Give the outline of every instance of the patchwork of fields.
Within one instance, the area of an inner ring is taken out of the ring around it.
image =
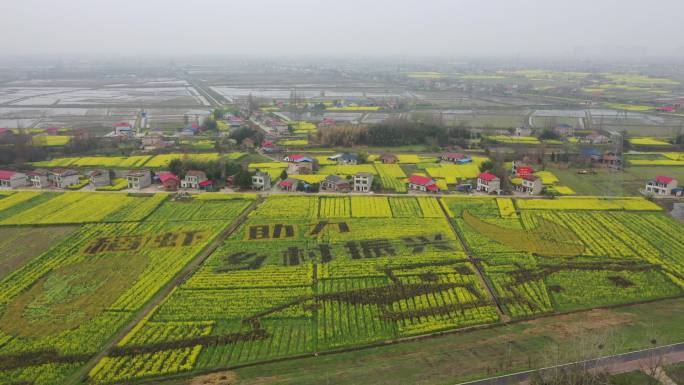
[[[130,323],[133,315],[254,203],[254,195],[207,195],[179,202],[164,194],[144,196],[96,193],[45,194],[20,192],[0,195],[0,232],[15,228],[40,229],[67,225],[69,230],[20,264],[15,257],[11,271],[0,282],[0,383],[59,384],[90,362],[88,383],[105,384],[187,372],[193,372],[362,346],[404,337],[569,311],[644,301],[683,295],[684,283],[684,227],[665,215],[656,204],[639,198],[605,199],[596,198],[518,199],[486,197],[318,196],[271,196],[258,203],[233,232],[218,245],[197,270],[179,284],[97,362],[92,361],[118,330]],[[10,242],[2,242],[2,250],[18,246]]]

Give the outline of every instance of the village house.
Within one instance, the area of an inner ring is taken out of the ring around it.
[[[328,128],[333,127],[337,124],[336,123],[333,119],[329,118],[325,118],[318,124],[318,128]]]
[[[525,127],[516,127],[513,132],[512,136],[519,137],[526,137],[531,136],[532,132],[532,129]]]
[[[214,181],[209,179],[203,181],[198,184],[199,190],[204,191],[213,191],[214,189]]]
[[[574,127],[568,124],[559,124],[554,128],[554,132],[558,135],[564,137],[569,137],[574,136],[575,131]]]
[[[0,170],[0,188],[12,188],[25,187],[28,183],[28,179],[26,174],[17,172],[4,170]]]
[[[305,162],[312,163],[314,162],[314,159],[300,154],[292,154],[285,157],[284,158],[285,161],[291,163],[301,163]]]
[[[270,190],[271,188],[271,178],[269,174],[265,172],[257,171],[255,175],[252,176],[252,188],[257,191]]]
[[[394,164],[398,162],[398,158],[396,155],[392,154],[382,154],[378,159],[381,163],[386,164]]]
[[[256,144],[254,140],[253,139],[248,137],[249,138],[244,138],[241,143],[242,148],[251,149],[255,148]]]
[[[121,123],[117,123],[114,127],[113,135],[112,136],[124,137],[128,137],[133,136],[133,127],[130,123],[126,122],[119,122]]]
[[[597,132],[593,132],[587,135],[586,135],[584,139],[580,141],[580,143],[601,144],[605,144],[610,142],[610,139],[604,135],[601,134]]]
[[[525,175],[533,174],[534,172],[534,168],[530,165],[526,163],[524,163],[520,161],[514,161],[512,162],[511,171],[511,175],[518,177]]]
[[[487,172],[483,172],[478,175],[476,190],[482,192],[489,193],[487,194],[496,193],[498,194],[501,191],[500,186],[500,180],[497,176]]]
[[[69,186],[74,185],[80,184],[79,174],[77,171],[69,169],[55,169],[48,173],[48,181],[52,186],[64,189]]]
[[[287,173],[293,175],[308,175],[313,174],[316,168],[316,162],[301,161],[303,162],[292,163],[288,165]]]
[[[353,186],[354,192],[372,192],[372,184],[374,176],[372,173],[363,172],[359,172],[354,175],[353,180]]]
[[[165,191],[177,191],[180,185],[180,178],[171,172],[164,171],[156,174]]]
[[[526,174],[521,177],[522,181],[520,185],[516,186],[516,190],[531,195],[537,195],[541,194],[543,187],[542,179],[540,177],[530,174]]]
[[[244,121],[241,117],[233,116],[235,115],[230,115],[227,120],[228,124],[231,129],[237,129],[241,127],[244,123]]]
[[[143,189],[151,185],[151,174],[150,170],[132,170],[127,173],[126,177],[128,184],[128,188],[138,190]]]
[[[90,181],[90,183],[97,187],[100,186],[110,185],[111,183],[109,170],[99,169],[92,171],[88,173],[88,178]]]
[[[191,170],[186,173],[184,178],[181,182],[181,187],[184,188],[196,189],[200,189],[200,184],[208,179],[204,171],[196,170]]]
[[[678,181],[672,177],[666,176],[656,176],[655,178],[647,182],[645,192],[649,194],[660,195],[672,195],[672,191],[678,187]]]
[[[435,192],[433,193],[439,192],[439,188],[434,180],[428,177],[417,175],[411,175],[407,181],[408,185],[408,189],[413,191],[430,192]]]
[[[275,145],[273,141],[274,140],[263,140],[261,144],[260,150],[265,153],[271,153],[275,151]]]
[[[49,127],[45,129],[44,132],[47,135],[58,135],[60,130],[60,128],[58,127]]]
[[[338,154],[327,158],[330,160],[336,161],[338,164],[347,165],[354,165],[359,164],[359,159],[357,154],[351,153],[345,153],[341,154]]]
[[[351,189],[351,185],[350,181],[345,178],[335,175],[329,175],[320,183],[320,187],[322,191],[345,192],[349,192]]]
[[[450,162],[457,164],[464,164],[471,163],[472,161],[471,157],[465,154],[459,153],[445,153],[440,156],[440,160]]]
[[[43,169],[37,169],[32,171],[27,174],[30,184],[35,188],[45,188],[49,187],[48,176],[50,171]]]
[[[281,181],[276,185],[282,190],[292,192],[297,191],[300,181],[295,179],[289,178],[286,179]]]
[[[154,131],[142,138],[142,145],[145,150],[149,150],[163,148],[171,146],[175,143],[173,140],[165,140],[162,133],[157,131]]]

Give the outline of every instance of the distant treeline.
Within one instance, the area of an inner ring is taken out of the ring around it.
[[[340,126],[319,130],[316,135],[317,142],[324,146],[352,146],[356,145],[379,146],[398,146],[424,144],[435,146],[445,146],[451,144],[466,145],[466,140],[474,137],[468,128],[459,127],[449,128],[442,125],[405,121],[391,121],[368,126]]]

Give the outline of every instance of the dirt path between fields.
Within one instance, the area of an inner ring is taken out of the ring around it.
[[[75,373],[65,381],[65,384],[72,385],[76,385],[82,383],[90,371],[100,360],[106,356],[110,349],[114,347],[140,322],[151,312],[170,294],[173,289],[181,284],[193,274],[201,265],[246,219],[249,214],[263,201],[263,197],[259,196],[256,200],[221,233],[211,242],[170,281],[161,289],[140,309],[136,312],[134,317],[111,338],[109,343],[97,354]]]

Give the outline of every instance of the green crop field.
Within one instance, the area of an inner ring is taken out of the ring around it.
[[[0,283],[0,383],[60,384],[80,373],[89,384],[129,383],[175,375],[191,376],[206,371],[379,344],[407,337],[527,319],[553,314],[675,297],[684,295],[684,228],[661,211],[660,207],[642,198],[596,198],[524,199],[479,197],[274,195],[254,203],[255,196],[207,194],[178,201],[165,194],[138,196],[98,193],[41,194],[20,192],[0,195],[0,229],[41,229],[44,225],[69,224],[68,230],[16,264]],[[182,281],[173,278],[201,253],[209,256]],[[170,281],[174,287],[143,314],[137,314]],[[91,214],[84,204],[104,206],[102,210]],[[17,246],[10,241],[0,244],[5,251]],[[126,327],[122,338],[115,338],[116,331]],[[387,167],[388,177],[400,177]]]

